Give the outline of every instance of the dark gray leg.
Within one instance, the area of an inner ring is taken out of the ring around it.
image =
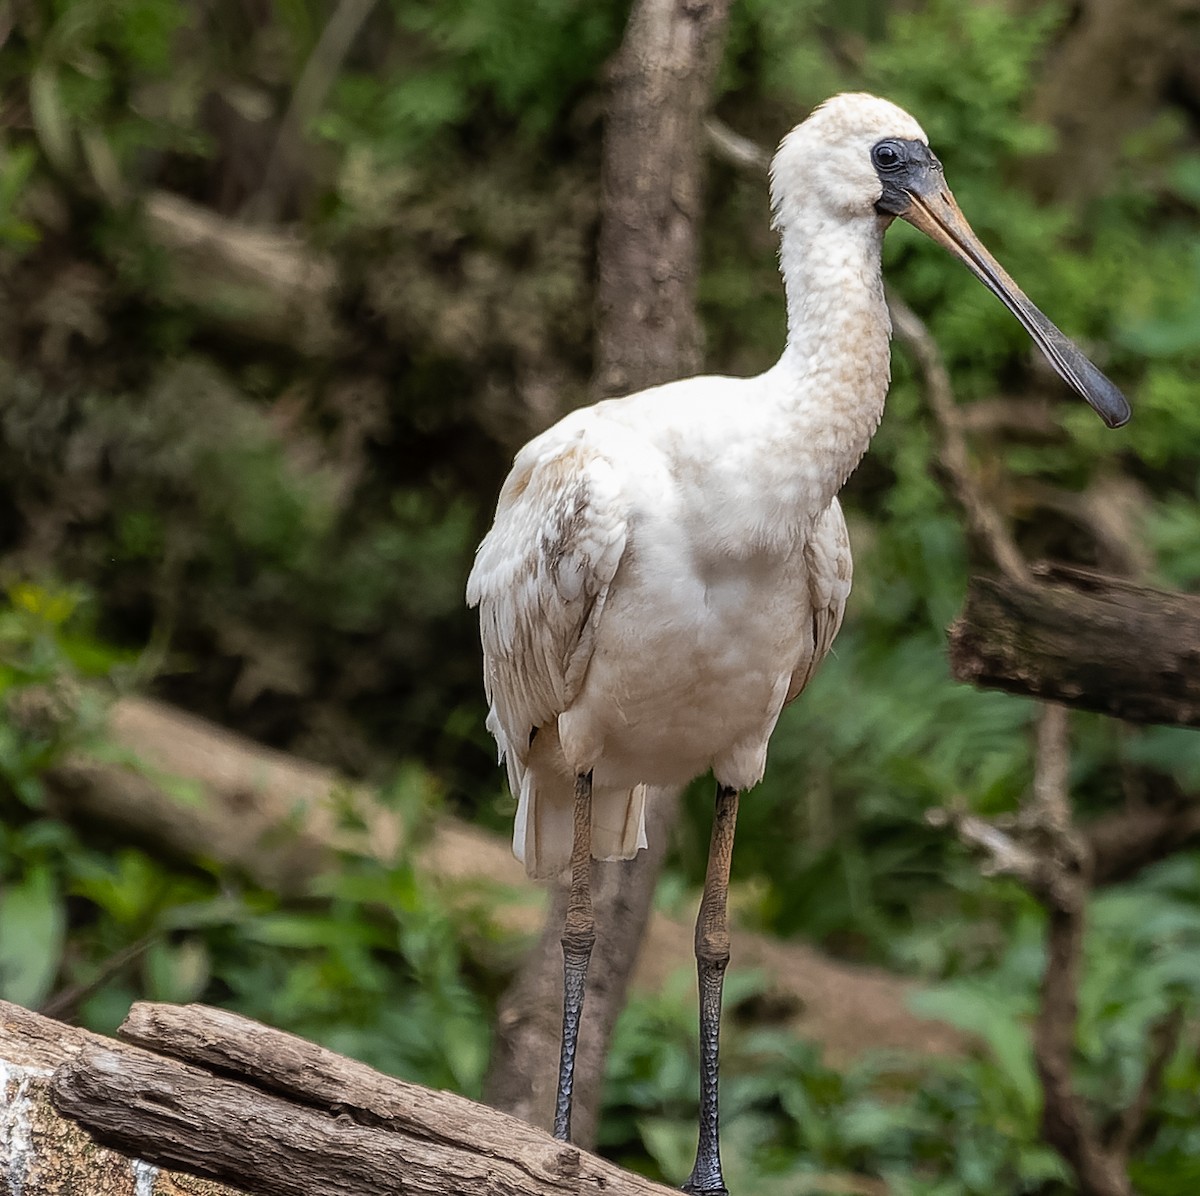
[[[722,1173],[719,1150],[719,1113],[718,1109],[719,1039],[723,981],[730,955],[727,913],[727,899],[738,804],[738,791],[718,785],[705,886],[696,925],[695,942],[699,988],[700,1032],[700,1101],[698,1150],[693,1170],[682,1190],[695,1196],[728,1196]]]
[[[562,1141],[570,1141],[571,1109],[576,1050],[585,994],[586,975],[595,935],[590,887],[591,852],[592,773],[576,778],[571,879],[562,944],[564,959],[564,1007],[560,1062],[553,1137]]]

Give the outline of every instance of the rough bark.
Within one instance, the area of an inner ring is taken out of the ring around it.
[[[599,255],[596,391],[602,395],[616,395],[694,373],[701,363],[701,334],[695,306],[699,266],[697,246],[701,215],[703,156],[702,122],[723,43],[729,0],[640,0],[634,5],[620,51],[612,64],[601,183],[602,203]]]
[[[145,1162],[127,1167],[148,1191],[146,1162],[185,1171],[262,1196],[393,1196],[398,1190],[418,1196],[573,1196],[601,1192],[615,1196],[665,1196],[670,1191],[467,1099],[396,1080],[304,1040],[226,1012],[201,1007],[136,1006],[121,1033],[152,1049],[126,1045],[69,1028],[0,1002],[0,1060],[29,1050],[29,1042],[58,1044],[56,1054],[39,1051],[41,1075],[48,1079],[55,1109],[81,1124],[104,1146]],[[110,1191],[84,1151],[71,1187],[43,1189],[86,1196]],[[29,1157],[39,1166],[56,1165],[48,1149],[38,1145]]]
[[[90,1033],[0,1002],[0,1191],[7,1196],[240,1196],[236,1190],[209,1180],[164,1170],[146,1161],[101,1147],[78,1125],[61,1115],[51,1101],[51,1081],[56,1069],[76,1058],[87,1045],[109,1041]]]
[[[703,166],[702,123],[721,50],[729,0],[637,0],[620,49],[612,65],[601,182],[602,215],[598,249],[596,360],[593,390],[597,397],[622,394],[697,372],[701,359],[700,325],[696,311]],[[593,1143],[607,1047],[628,986],[674,819],[677,795],[661,793],[648,815],[649,849],[630,864],[597,867],[594,906],[598,937],[589,968],[589,985],[575,1075],[574,1138],[583,1144]],[[539,1125],[551,1124],[561,1016],[561,953],[557,945],[564,905],[561,897],[553,901],[543,934],[501,1004],[486,1092],[488,1100]]]
[[[1060,702],[1134,722],[1200,726],[1200,598],[1165,592],[1089,571],[1060,566],[1037,570],[1040,580],[1031,586],[1008,580],[975,578],[970,582],[965,609],[950,630],[950,663],[958,680]]]

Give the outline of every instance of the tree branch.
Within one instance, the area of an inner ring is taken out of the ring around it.
[[[888,287],[887,298],[895,334],[913,356],[924,382],[926,402],[935,422],[940,441],[939,460],[951,483],[952,490],[965,515],[969,528],[1004,575],[1014,581],[1028,581],[1029,568],[999,512],[985,497],[972,462],[958,407],[954,398],[951,382],[938,346],[924,323],[899,295]]]
[[[1176,1050],[1185,1023],[1183,1006],[1176,1005],[1152,1026],[1149,1036],[1151,1055],[1134,1098],[1128,1107],[1116,1118],[1108,1139],[1111,1150],[1124,1157],[1131,1153],[1145,1127],[1153,1100],[1160,1094],[1166,1068]]]
[[[1035,569],[1036,585],[1001,579],[971,578],[964,610],[949,631],[951,670],[957,679],[1092,710],[1134,722],[1200,726],[1200,597],[1164,592],[1090,571],[1062,566]]]

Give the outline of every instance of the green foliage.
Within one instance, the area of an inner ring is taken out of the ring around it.
[[[321,124],[322,133],[340,142],[368,143],[389,160],[402,163],[443,143],[447,130],[473,126],[481,110],[512,123],[520,136],[533,140],[545,135],[560,120],[564,108],[594,81],[604,59],[616,49],[623,25],[624,6],[580,0],[537,0],[536,4],[514,0],[483,4],[476,0],[453,0],[432,6],[416,0],[391,0],[393,17],[401,44],[383,69],[364,74],[348,72],[339,82],[330,111]]]
[[[45,815],[45,770],[96,737],[99,679],[153,678],[161,692],[277,744],[377,778],[408,762],[390,797],[408,806],[432,773],[459,809],[495,826],[512,816],[483,727],[474,629],[461,604],[461,585],[512,445],[588,392],[604,64],[618,47],[629,6],[576,0],[397,0],[374,6],[338,61],[325,58],[340,6],[309,0],[183,7],[171,0],[60,0],[17,7],[0,74],[15,117],[0,136],[0,359],[0,521],[23,566],[72,584],[13,585],[0,613],[0,994],[34,1004],[61,999],[88,1024],[111,1029],[134,997],[222,1002],[425,1082],[477,1093],[487,1046],[489,985],[464,965],[458,919],[412,865],[347,858],[300,900],[261,891],[209,864],[167,865],[96,831],[84,836]],[[843,1071],[748,1017],[758,981],[733,970],[724,1095],[730,1183],[758,1194],[816,1192],[830,1170],[886,1177],[895,1193],[1066,1192],[1061,1164],[1041,1145],[1028,1035],[1041,959],[1041,915],[1014,885],[989,881],[924,811],[952,802],[989,815],[1012,810],[1030,785],[1030,704],[950,683],[942,644],[974,562],[942,485],[920,385],[901,351],[884,427],[845,494],[857,574],[845,627],[815,683],[779,725],[765,783],[743,803],[736,873],[745,918],[926,979],[923,1007],[980,1035],[979,1057],[952,1066],[877,1059]],[[1123,146],[1106,191],[1071,206],[1043,201],[1028,181],[1061,146],[1028,112],[1069,7],[744,0],[733,7],[717,110],[736,129],[769,145],[810,105],[838,89],[877,89],[918,114],[972,223],[1033,297],[1132,394],[1136,418],[1116,436],[1046,379],[1009,313],[939,249],[901,226],[886,240],[888,278],[932,328],[964,406],[1002,398],[1018,416],[973,440],[981,471],[1030,553],[1105,564],[1088,522],[1040,496],[1068,496],[1085,512],[1114,475],[1136,482],[1135,536],[1145,534],[1159,580],[1188,589],[1200,583],[1197,458],[1200,366],[1200,160],[1182,108],[1149,123]],[[1095,902],[1081,1002],[1080,1078],[1102,1114],[1136,1087],[1149,1027],[1175,1000],[1196,1009],[1196,857],[1188,854]],[[257,339],[171,285],[170,255],[148,233],[139,202],[161,188],[247,226],[264,211],[286,221],[298,247],[335,263],[333,348]],[[775,359],[784,326],[763,179],[712,162],[701,296],[711,369],[749,374]],[[677,1182],[694,1145],[694,1021],[683,980],[664,1000],[637,1003],[620,1027],[604,1124],[607,1150]],[[1114,809],[1130,771],[1192,793],[1200,786],[1200,736],[1173,728],[1122,729],[1075,717],[1072,792],[1082,819]],[[1195,1188],[1197,1066],[1184,1049],[1172,1060],[1134,1176],[1140,1191],[1167,1196]],[[707,783],[689,807],[668,887],[687,892],[701,877],[711,809]],[[1019,426],[1035,393],[1061,426]]]
[[[389,864],[348,854],[301,898],[284,898],[202,862],[181,869],[91,830],[79,831],[44,814],[46,771],[82,747],[104,756],[97,682],[115,677],[132,662],[96,641],[88,621],[89,605],[78,589],[51,589],[22,582],[10,586],[0,617],[0,796],[0,998],[33,1007],[62,1002],[92,1027],[112,1032],[136,999],[224,1004],[428,1084],[478,1094],[489,1045],[488,1010],[463,979],[458,926],[439,896],[418,878],[409,855]],[[408,841],[419,851],[422,818],[429,817],[428,782],[422,771],[409,769],[384,796],[411,820]]]
[[[1041,1091],[1034,1069],[1030,1034],[1043,962],[1043,917],[1031,901],[1013,889],[1008,896],[1018,911],[995,963],[974,969],[970,977],[917,994],[915,1011],[953,1023],[982,1044],[973,1057],[944,1063],[878,1057],[839,1071],[821,1062],[815,1049],[775,1030],[757,1028],[737,1015],[763,990],[757,976],[731,971],[722,1048],[723,1152],[729,1184],[758,1193],[821,1191],[821,1174],[846,1172],[887,1179],[889,1190],[914,1195],[1069,1192],[1064,1164],[1040,1139]],[[1143,1076],[1150,1028],[1178,1002],[1193,1010],[1200,1004],[1200,972],[1196,968],[1199,889],[1196,859],[1181,858],[1154,868],[1141,883],[1101,893],[1092,905],[1080,999],[1078,1082],[1101,1121],[1128,1106]],[[671,1183],[685,1176],[695,1147],[695,1011],[691,976],[680,974],[661,998],[635,1001],[619,1024],[609,1076],[603,1144],[619,1158]],[[1157,1131],[1137,1167],[1137,1181],[1147,1191],[1182,1194],[1181,1161],[1195,1157],[1200,1113],[1195,1055],[1182,1043],[1168,1064],[1165,1085],[1150,1115]]]
[[[42,774],[68,751],[92,740],[102,706],[97,696],[80,685],[87,679],[108,676],[132,658],[97,641],[90,627],[94,611],[78,587],[46,586],[14,581],[0,600],[0,765],[0,791],[35,811],[43,806]]]
[[[733,1021],[722,1041],[722,1141],[727,1183],[745,1190],[770,1194],[823,1192],[822,1176],[847,1173],[886,1178],[890,1191],[908,1194],[1042,1192],[1046,1182],[1064,1177],[1062,1162],[1037,1139],[1036,1116],[1027,1115],[1003,1067],[983,1058],[942,1065],[880,1058],[840,1071],[826,1066],[812,1047],[777,1031],[748,1028]],[[677,1183],[685,1175],[695,1148],[695,1075],[693,1010],[678,990],[655,1001],[636,1001],[621,1022],[608,1081],[609,1113],[603,1129],[605,1146],[626,1162],[635,1162],[641,1149],[648,1152],[651,1176]],[[753,996],[756,978],[730,974],[732,999]],[[963,1014],[968,1003],[961,998],[948,1009]]]

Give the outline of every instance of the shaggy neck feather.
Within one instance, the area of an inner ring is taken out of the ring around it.
[[[884,296],[881,269],[883,223],[872,215],[852,220],[834,218],[815,207],[780,213],[782,230],[780,260],[787,298],[788,342],[779,362],[772,371],[772,395],[779,405],[779,436],[789,442],[791,463],[809,482],[807,499],[814,514],[825,508],[861,459],[881,418],[890,377],[890,320]]]

